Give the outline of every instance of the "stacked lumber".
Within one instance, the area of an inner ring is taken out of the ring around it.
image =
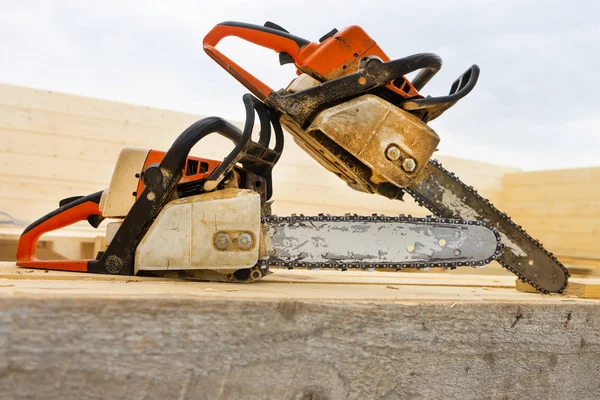
[[[600,168],[579,168],[573,169],[516,173],[507,173],[504,178],[504,203],[506,210],[516,222],[527,228],[528,232],[542,241],[546,247],[559,256],[581,258],[600,259],[600,185]]]

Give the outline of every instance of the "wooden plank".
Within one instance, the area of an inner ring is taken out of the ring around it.
[[[600,240],[600,190],[597,184],[600,173],[600,168],[579,168],[564,170],[528,172],[519,174],[507,173],[504,179],[505,188],[504,201],[506,210],[516,222],[524,226],[528,232],[542,241],[549,250],[560,256],[584,258],[600,258],[600,248],[597,244]]]
[[[584,198],[573,198],[568,201],[561,200],[547,199],[541,203],[539,200],[525,200],[514,197],[513,199],[504,201],[505,208],[513,215],[517,216],[534,217],[542,222],[544,220],[540,217],[581,217],[600,218],[600,200],[592,200]],[[510,188],[506,190],[510,193]]]
[[[390,272],[376,271],[372,272],[360,271],[330,271],[322,270],[318,272],[298,269],[294,270],[279,269],[273,268],[273,274],[265,278],[268,282],[294,283],[348,284],[360,284],[393,286],[388,289],[401,289],[400,286],[438,286],[492,288],[512,288],[514,284],[514,275],[489,275],[477,274],[471,267],[446,273],[442,272],[435,272],[436,270],[414,272]]]
[[[56,204],[59,199],[70,196],[88,194],[98,191],[103,188],[98,183],[65,181],[56,179],[50,180],[37,177],[21,177],[17,179],[13,176],[0,174],[0,192],[5,198],[18,199],[34,199],[38,200],[51,201]]]
[[[600,271],[600,260],[596,259],[581,258],[573,257],[564,257],[560,259],[563,263],[576,265],[580,267],[587,266],[589,266],[595,269],[599,269]]]
[[[292,270],[273,268],[273,273],[262,280],[266,282],[289,284],[291,282],[298,284],[346,284],[391,285],[393,290],[398,286],[442,286],[492,288],[514,288],[514,275],[485,275],[473,273],[464,273],[460,274],[458,270],[451,273],[445,273],[420,271],[419,273],[404,272],[362,271],[340,271],[330,270],[313,271],[298,269]],[[0,263],[0,279],[42,279],[65,280],[81,280],[83,275],[59,271],[47,271],[16,267],[11,263]],[[84,275],[86,280],[103,281],[128,280],[132,277],[95,274]],[[149,282],[164,281],[177,281],[177,279],[135,277]],[[470,267],[464,270],[473,271]]]
[[[596,278],[576,279],[571,278],[568,283],[564,293],[565,296],[589,299],[600,299],[600,279]],[[523,292],[535,293],[536,292],[535,288],[528,284],[518,279],[515,281],[516,289]]]
[[[600,199],[600,187],[596,184],[561,184],[563,185],[541,186],[521,186],[507,187],[505,197],[507,201],[518,199],[529,201],[544,201],[548,199],[567,201],[574,199],[581,199],[596,200]]]
[[[25,222],[27,224],[56,209],[58,205],[58,203],[54,201],[46,201],[46,202],[34,199],[21,199],[13,200],[4,198],[0,198],[0,210],[8,214],[15,219]]]
[[[0,152],[47,157],[48,158],[62,158],[72,160],[110,161],[114,163],[123,147],[133,147],[164,150],[168,150],[179,134],[179,130],[174,132],[164,131],[151,132],[147,130],[141,131],[134,130],[137,136],[122,130],[117,130],[120,140],[108,140],[104,137],[87,137],[76,132],[69,134],[59,134],[55,132],[40,131],[36,132],[16,129],[0,129]],[[233,147],[230,141],[216,135],[212,135],[203,140],[201,144],[192,149],[190,154],[207,158],[223,159]],[[91,124],[97,122],[87,121]]]
[[[102,245],[104,240],[106,225],[102,224],[99,228],[95,229],[85,223],[80,223],[55,231],[49,232],[41,236],[36,247],[36,255],[40,260],[49,259],[53,260],[70,259],[74,260],[81,259],[93,259]],[[25,226],[16,226],[0,224],[0,246],[3,250],[0,256],[0,260],[9,261],[16,261],[16,256],[18,241]]]
[[[504,179],[506,187],[519,186],[528,187],[532,185],[541,186],[550,186],[574,184],[586,184],[592,182],[598,182],[600,179],[600,167],[589,167],[587,168],[579,168],[543,171],[537,171],[517,173],[507,173]]]
[[[35,295],[48,293],[48,287],[54,287],[57,293],[61,291],[74,296],[94,296],[103,294],[110,297],[127,295],[142,298],[150,298],[154,296],[180,296],[184,298],[219,297],[265,299],[317,299],[327,301],[349,300],[358,301],[388,300],[403,301],[435,301],[498,302],[513,301],[549,304],[559,304],[569,299],[559,296],[530,295],[515,291],[512,282],[508,286],[505,276],[468,276],[463,280],[463,275],[457,276],[453,286],[448,284],[450,274],[433,274],[428,278],[426,273],[380,273],[366,282],[362,282],[361,272],[347,275],[341,272],[293,271],[277,270],[281,278],[267,278],[258,282],[244,285],[176,279],[133,277],[125,277],[68,272],[36,270],[15,267],[14,263],[0,262],[0,284],[4,280],[16,281],[13,286],[4,287],[0,285],[0,298],[15,295]],[[391,284],[403,287],[400,291],[388,288]],[[136,284],[113,287],[114,282]],[[580,278],[579,282],[595,281],[591,278]]]
[[[164,128],[150,125],[130,125],[127,120],[114,121],[103,118],[94,118],[73,114],[65,114],[42,110],[28,109],[0,106],[0,118],[2,128],[9,130],[21,130],[33,132],[75,136],[95,140],[104,140],[123,144],[124,139],[137,142],[145,139],[153,143],[159,138],[166,137],[170,134],[176,136],[189,125],[180,126],[176,133]]]
[[[583,258],[592,258],[597,259],[600,257],[591,257],[584,254],[585,250],[598,252],[598,247],[599,239],[596,237],[584,235],[566,235],[562,233],[544,232],[537,232],[541,239],[547,246],[549,248],[562,255]]]
[[[553,217],[543,218],[533,218],[514,215],[512,220],[532,230],[540,230],[547,232],[570,234],[600,235],[600,217],[583,216],[581,217],[565,215],[557,215]]]
[[[63,229],[46,233],[39,240],[43,240],[55,238],[69,238],[81,241],[92,243],[96,240],[96,237],[104,235],[105,224],[101,225],[99,228],[95,229],[85,223],[82,222]],[[0,224],[0,240],[11,240],[18,239],[25,227],[19,226],[7,226]]]
[[[68,160],[60,158],[54,158],[35,156],[31,155],[27,157],[11,153],[0,153],[1,166],[6,171],[13,171],[12,176],[18,179],[25,177],[30,177],[51,180],[70,181],[80,183],[96,183],[101,187],[105,187],[111,176],[114,164],[110,161],[103,162],[99,161]]]
[[[131,124],[145,124],[149,126],[165,127],[169,128],[175,125],[185,127],[196,121],[200,116],[192,114],[150,107],[141,105],[137,105],[57,92],[14,85],[0,84],[0,105],[12,108],[43,110],[55,113],[74,114],[90,118],[111,119],[115,121],[127,121]]]
[[[380,284],[275,283],[269,282],[241,285],[115,277],[115,281],[100,281],[75,273],[80,279],[56,280],[51,272],[32,280],[27,272],[10,279],[0,278],[0,363],[0,382],[5,398],[185,398],[325,398],[329,399],[424,398],[594,398],[600,376],[600,359],[596,353],[600,342],[600,301],[520,292],[515,289],[402,285],[399,290]]]
[[[544,243],[546,243],[549,248],[558,248],[571,252],[569,253],[564,253],[561,255],[583,258],[599,258],[597,257],[591,257],[587,256],[582,253],[579,253],[579,250],[593,250],[598,251],[599,238],[595,236],[581,235],[566,235],[562,233],[547,232],[537,232]]]

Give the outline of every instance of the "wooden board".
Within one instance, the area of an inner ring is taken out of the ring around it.
[[[543,242],[546,247],[558,256],[596,259],[600,259],[600,190],[597,182],[600,177],[600,168],[580,168],[574,169],[517,173],[507,173],[504,178],[504,202],[506,210],[516,222],[524,226],[528,232]]]
[[[65,229],[49,232],[41,237],[43,238],[54,238],[58,237],[63,238],[75,238],[83,240],[93,241],[98,236],[103,234],[103,230],[99,228],[100,231],[85,225],[83,224],[77,224]],[[24,228],[19,226],[6,226],[0,223],[0,240],[17,239],[21,234]]]
[[[590,299],[600,299],[600,279],[596,278],[576,279],[571,278],[568,283],[563,295],[574,297]],[[523,292],[535,293],[536,291],[534,287],[517,279],[516,282],[516,289]]]
[[[0,385],[3,398],[53,398],[76,399],[120,398],[203,399],[296,399],[507,398],[596,398],[600,376],[600,301],[520,292],[508,287],[445,286],[448,274],[428,275],[428,286],[412,280],[416,274],[375,274],[370,282],[357,283],[364,273],[345,274],[347,281],[334,284],[336,273],[281,271],[281,279],[242,285],[131,277],[118,277],[15,269],[13,264],[0,264]],[[504,278],[477,277],[474,273],[473,280],[504,282]]]
[[[272,274],[262,279],[266,282],[281,283],[347,284],[358,284],[404,286],[435,286],[503,288],[514,288],[513,275],[501,275],[491,276],[475,273],[464,273],[464,271],[476,271],[470,268],[460,269],[446,273],[441,273],[434,270],[415,273],[410,272],[354,271],[339,271],[331,270],[312,271],[299,269],[291,270],[274,268]],[[49,271],[16,267],[11,263],[0,263],[0,279],[40,279],[65,280],[108,281],[131,280],[131,277],[127,277],[97,274],[89,274],[83,275],[74,273],[58,271]],[[149,282],[176,281],[175,279],[138,277],[134,279]]]
[[[160,294],[171,295],[197,296],[226,295],[233,298],[271,298],[281,296],[287,298],[331,300],[410,300],[435,301],[439,300],[476,301],[523,301],[560,302],[578,294],[582,285],[596,288],[600,283],[600,278],[571,278],[566,296],[523,295],[515,290],[514,275],[497,275],[424,272],[414,273],[406,272],[320,271],[273,269],[274,273],[255,284],[233,284],[165,278],[138,277],[51,271],[16,267],[14,263],[0,262],[0,280],[19,281],[12,289],[0,289],[5,294],[15,290],[37,292],[47,290],[64,291],[90,295],[102,292],[116,294],[124,290],[129,295],[146,297]],[[521,282],[518,288],[524,292],[536,293]],[[127,283],[127,288],[120,287],[113,291],[114,284]]]

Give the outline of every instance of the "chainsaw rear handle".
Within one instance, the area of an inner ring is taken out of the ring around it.
[[[226,56],[215,47],[223,38],[232,36],[237,37],[260,46],[271,49],[279,53],[287,53],[296,61],[299,57],[302,50],[312,43],[308,40],[292,35],[282,30],[268,27],[238,22],[228,21],[216,25],[205,37],[203,41],[203,47],[206,53],[222,67],[233,76],[262,101],[274,91],[271,88]]]
[[[17,265],[24,267],[51,269],[86,272],[87,268],[88,260],[38,260],[36,257],[36,246],[39,239],[43,234],[68,226],[80,221],[87,220],[96,225],[102,220],[102,215],[99,209],[99,204],[102,193],[101,191],[82,197],[74,198],[62,200],[60,207],[29,225],[22,234],[19,240],[17,251]],[[90,220],[93,216],[95,223]]]

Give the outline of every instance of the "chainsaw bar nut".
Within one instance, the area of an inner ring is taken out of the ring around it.
[[[408,173],[415,171],[416,167],[416,163],[414,159],[410,158],[405,158],[402,163],[402,167],[405,172],[410,172]]]
[[[253,239],[251,235],[247,233],[241,233],[237,239],[238,244],[241,249],[247,250],[253,247],[254,243],[253,244]]]
[[[222,232],[218,233],[214,236],[214,244],[217,249],[222,250],[226,250],[229,246],[231,242],[231,238],[230,238],[229,234]]]
[[[401,152],[399,148],[395,145],[390,145],[386,151],[386,156],[389,160],[394,161],[395,161],[399,160],[401,156]]]

